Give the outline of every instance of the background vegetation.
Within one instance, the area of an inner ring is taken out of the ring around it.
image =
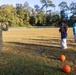
[[[15,27],[20,26],[18,27],[23,26],[59,26],[59,22],[63,20],[67,20],[66,21],[70,27],[71,26],[72,26],[74,21],[76,18],[76,3],[74,2],[72,2],[68,7],[67,2],[63,2],[59,3],[58,8],[59,6],[59,10],[55,10],[55,5],[52,1],[48,0],[40,0],[42,5],[42,7],[41,7],[38,5],[34,5],[34,8],[30,7],[29,3],[27,2],[26,2],[23,4],[21,4],[17,3],[15,8],[13,5],[4,4],[0,6],[0,22],[3,23],[6,21],[10,22],[9,23],[10,28],[11,27]]]

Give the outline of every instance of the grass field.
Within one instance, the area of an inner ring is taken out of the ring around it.
[[[70,27],[68,30],[68,38],[67,36],[68,49],[66,50],[62,50],[60,46],[60,34],[58,30],[58,28],[33,28],[17,29],[12,29],[10,28],[7,32],[3,32],[3,48],[2,55],[0,57],[0,75],[76,75],[76,43],[74,42],[72,30]],[[71,72],[67,74],[62,71],[62,68],[64,64],[66,64],[70,65],[71,69]],[[66,60],[63,62],[62,63],[59,59],[58,61],[60,55],[63,54],[66,56]]]

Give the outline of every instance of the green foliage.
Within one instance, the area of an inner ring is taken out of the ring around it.
[[[20,6],[15,8],[13,5],[3,5],[1,6],[0,7],[0,22],[3,22],[8,21],[9,22],[9,26],[15,27],[16,26],[26,26],[30,24],[28,23],[29,21],[29,15],[30,17],[29,11],[24,10],[21,4]]]
[[[48,8],[49,7],[55,7],[55,6],[52,2],[51,0],[40,0],[43,5],[42,6],[40,10],[40,7],[37,13],[34,9],[35,8],[32,8],[30,7],[28,2],[26,2],[23,4],[16,4],[16,7],[12,6],[14,5],[10,5],[6,4],[8,5],[5,4],[0,6],[0,22],[2,22],[2,23],[7,21],[8,23],[9,21],[9,26],[15,27],[20,26],[31,26],[29,25],[34,26],[60,26],[58,25],[59,21],[66,20],[68,21],[66,22],[70,25],[68,26],[72,26],[73,23],[76,18],[74,17],[76,17],[75,14],[76,14],[75,7],[76,3],[72,2],[68,8],[67,3],[68,2],[61,2],[59,5],[60,9],[61,10],[57,12],[54,10],[56,12],[52,12],[51,8],[49,11]],[[68,19],[68,16],[66,19],[66,9],[68,12],[68,10],[72,12],[72,16]],[[43,8],[46,7],[46,9]],[[46,10],[46,14],[45,12]]]
[[[45,25],[44,22],[45,24],[44,20],[45,20],[44,16],[44,12],[39,13],[36,17],[37,17],[37,26],[41,26]]]
[[[67,3],[63,1],[64,2],[62,2],[58,5],[60,8],[61,9],[65,9],[67,5]]]
[[[34,26],[37,24],[37,18],[33,16],[31,16],[30,19],[30,24]]]

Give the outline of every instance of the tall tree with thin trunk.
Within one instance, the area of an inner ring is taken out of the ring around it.
[[[43,4],[42,8],[46,7],[46,13],[46,15],[48,10],[47,9],[49,7],[55,7],[55,3],[54,5],[53,2],[50,0],[41,0],[39,1]]]
[[[61,22],[64,18],[65,20],[65,15],[66,15],[65,11],[69,9],[67,3],[68,2],[63,2],[65,1],[61,2],[58,6],[60,7],[60,10]]]

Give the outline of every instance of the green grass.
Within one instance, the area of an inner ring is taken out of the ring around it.
[[[4,32],[3,35],[4,44],[2,54],[0,57],[0,75],[76,75],[76,49],[75,45],[76,45],[74,42],[73,37],[70,37],[74,35],[71,35],[72,31],[71,32],[68,36],[67,40],[68,44],[68,49],[66,50],[62,50],[60,47],[60,37],[58,32],[57,34],[58,29],[56,29],[54,30],[56,31],[52,31],[55,29],[47,29],[43,28],[44,29],[40,28],[42,29],[31,29],[19,30],[21,29],[17,30],[11,30],[11,28],[8,32]],[[64,64],[66,64],[70,65],[71,69],[71,72],[67,74],[62,71],[62,68]],[[63,62],[62,63],[59,59],[59,57],[62,53],[63,54],[66,56],[66,60]],[[56,33],[56,35],[52,34],[55,33]],[[69,29],[69,31],[68,34],[70,31]],[[19,32],[20,30],[20,34]],[[43,33],[40,33],[41,32]],[[52,35],[49,35],[50,34]]]

